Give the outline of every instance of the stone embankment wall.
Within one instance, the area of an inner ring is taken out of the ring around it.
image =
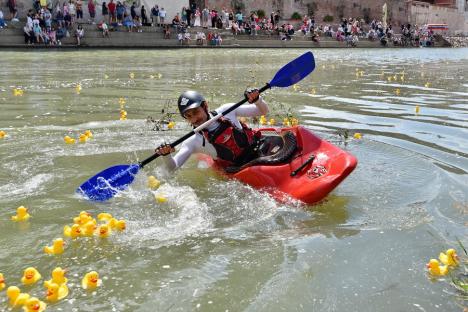
[[[464,37],[461,36],[457,37],[445,37],[444,39],[450,43],[452,47],[468,47],[468,37]]]

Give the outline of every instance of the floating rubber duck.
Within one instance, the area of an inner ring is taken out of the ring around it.
[[[26,312],[41,312],[45,310],[46,308],[46,303],[45,303],[37,298],[35,297],[30,297],[32,298],[28,299],[23,307],[23,310]]]
[[[108,225],[106,224],[101,224],[103,225],[99,225],[97,229],[97,235],[101,238],[105,238],[109,237],[110,234],[110,230]]]
[[[93,236],[94,232],[96,229],[97,228],[95,220],[93,220],[86,223],[86,224],[82,226],[81,230],[82,236],[84,236],[88,237]]]
[[[432,85],[428,82],[426,82],[424,86],[427,88],[428,88]]]
[[[11,217],[11,220],[19,222],[20,221],[26,221],[30,218],[30,214],[28,212],[28,208],[24,207],[25,206],[21,206],[17,208],[17,213],[16,215]]]
[[[24,270],[23,276],[21,279],[22,283],[25,285],[31,285],[35,283],[39,280],[41,279],[41,274],[33,267],[29,267]]]
[[[395,93],[398,97],[399,96],[401,91],[400,90],[398,87],[396,90],[395,88]]]
[[[170,129],[173,129],[175,126],[175,122],[174,121],[170,121],[167,126],[169,130]]]
[[[149,76],[150,79],[154,79],[156,77],[153,75],[149,75]]]
[[[24,90],[16,88],[14,88],[13,91],[13,95],[16,96],[22,96],[24,92]]]
[[[133,72],[129,74],[130,79],[134,79],[135,78],[135,74]]]
[[[119,104],[122,106],[126,103],[126,99],[122,97],[120,97],[119,100]]]
[[[259,120],[260,125],[265,125],[267,124],[267,120],[265,116],[263,115],[262,115]]]
[[[6,286],[4,277],[2,273],[0,273],[0,291],[3,290]]]
[[[153,176],[149,176],[148,179],[147,183],[149,188],[154,189],[156,189],[160,187],[161,183],[160,181]]]
[[[73,218],[73,222],[76,224],[83,225],[90,221],[94,220],[93,219],[90,213],[89,213],[85,211],[81,211],[79,215],[77,217]]]
[[[106,74],[104,74],[104,79],[108,79],[110,77]]]
[[[79,138],[79,142],[81,143],[85,143],[87,141],[88,137],[84,134],[80,134]]]
[[[284,118],[283,121],[283,126],[291,126],[291,124],[289,118]]]
[[[157,74],[158,79],[161,79],[163,75],[160,73]]]
[[[65,136],[64,139],[65,143],[68,144],[75,144],[76,142],[76,140],[75,139],[70,137],[71,136]]]
[[[436,259],[431,259],[427,265],[426,264],[429,273],[432,275],[437,276],[443,276],[447,274],[448,272],[448,266],[444,265],[442,267]]]
[[[420,106],[419,108],[418,104],[415,108],[415,110],[416,114],[419,114],[420,110]]]
[[[311,91],[311,94],[314,95],[316,94],[316,91],[314,87]]]
[[[0,139],[2,139],[6,136],[6,132],[2,130],[0,132]]]
[[[387,78],[388,82],[391,82],[392,80],[392,76],[390,76]]]
[[[64,298],[68,295],[69,291],[69,290],[66,284],[64,284],[60,285],[52,282],[53,283],[43,283],[47,290],[46,293],[46,299],[51,302],[56,302]]]
[[[44,248],[44,252],[48,254],[52,254],[56,255],[61,254],[64,252],[64,242],[62,238],[58,238],[56,239],[55,239],[52,246],[45,246]]]
[[[51,279],[44,282],[45,287],[46,286],[52,283],[58,284],[59,286],[68,282],[68,280],[65,276],[65,275],[67,271],[61,268],[62,267],[57,267],[52,271],[51,275],[52,277]]]
[[[92,138],[93,137],[93,133],[89,130],[87,130],[83,133],[89,138]]]
[[[118,220],[115,225],[115,228],[120,231],[124,231],[126,228],[126,221],[124,220]]]
[[[360,133],[355,133],[354,136],[355,139],[361,139],[362,138],[362,134]]]
[[[105,213],[100,213],[97,215],[97,219],[100,221],[108,221],[114,217],[109,213],[107,213],[103,212]]]
[[[454,249],[448,249],[446,252],[446,253],[441,252],[439,255],[439,260],[444,264],[450,266],[457,266],[459,263],[459,258]]]
[[[271,118],[268,123],[268,125],[273,126],[275,125],[275,119],[273,118]]]
[[[293,118],[290,120],[291,126],[297,126],[299,124],[299,120],[297,118]]]
[[[122,109],[120,112],[120,120],[127,120],[127,113],[126,111]]]
[[[163,203],[167,202],[167,198],[165,196],[158,194],[155,195],[155,200],[159,203]]]
[[[364,71],[360,71],[359,73],[361,77],[363,77],[365,72]]]
[[[76,85],[75,90],[76,94],[80,94],[80,93],[82,89],[82,88],[81,84],[77,84],[79,85]]]
[[[404,82],[405,78],[404,75],[401,75],[400,78],[401,82]]]
[[[64,231],[63,232],[64,236],[69,237],[73,239],[77,238],[77,237],[81,236],[81,230],[80,225],[76,224],[73,224],[71,227],[67,225],[64,227]]]
[[[9,299],[9,304],[14,307],[24,306],[23,305],[27,303],[25,302],[29,299],[30,295],[26,293],[21,293],[19,288],[16,286],[11,286],[7,288],[6,294]]]
[[[90,272],[85,274],[85,275],[82,280],[81,284],[84,289],[87,289],[92,290],[102,285],[102,281],[103,280],[99,279],[99,275],[96,271],[92,271]]]
[[[293,87],[294,91],[295,91],[299,90],[299,86],[296,84],[294,84]]]

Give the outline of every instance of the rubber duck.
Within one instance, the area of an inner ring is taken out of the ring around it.
[[[161,183],[160,181],[153,176],[149,176],[148,178],[148,182],[147,183],[149,188],[154,189],[156,189],[160,187]]]
[[[299,86],[296,85],[298,84],[294,84],[293,87],[294,91],[295,91],[299,90]]]
[[[86,224],[82,226],[81,230],[82,236],[84,236],[88,237],[93,236],[94,232],[96,229],[97,228],[95,220],[94,220],[86,223]]]
[[[81,143],[85,143],[87,141],[88,137],[84,134],[80,134],[79,138],[79,142]]]
[[[75,144],[76,142],[77,141],[69,136],[65,136],[64,139],[65,143],[68,144]]]
[[[265,125],[267,124],[267,120],[265,116],[263,115],[262,115],[259,120],[260,125]]]
[[[108,221],[114,217],[109,213],[101,213],[97,215],[97,219],[100,221]]]
[[[79,215],[77,217],[73,218],[73,222],[76,224],[83,225],[90,221],[94,220],[93,219],[90,213],[89,213],[85,211],[81,211]]]
[[[22,96],[24,91],[24,90],[16,88],[14,88],[13,91],[13,95],[16,96]]]
[[[291,126],[297,126],[299,124],[299,120],[295,118],[292,118],[290,122]]]
[[[127,120],[127,112],[125,110],[121,110],[120,113],[120,120]]]
[[[175,126],[175,122],[174,121],[170,121],[167,126],[169,130],[170,129],[173,129]]]
[[[29,267],[24,270],[23,276],[21,279],[22,283],[25,285],[31,285],[35,283],[39,280],[41,279],[41,274],[33,267]]]
[[[23,307],[23,310],[26,312],[41,312],[45,310],[46,308],[46,303],[45,303],[37,298],[35,297],[30,297],[32,298],[28,299]]]
[[[101,224],[103,225],[99,225],[97,229],[97,235],[101,238],[105,238],[109,237],[110,234],[110,230],[108,225],[106,224]]]
[[[426,82],[424,86],[427,88],[429,88],[431,84],[428,82]]]
[[[155,195],[155,200],[159,203],[163,203],[167,202],[167,198],[165,196],[158,194]]]
[[[426,266],[430,274],[436,276],[443,276],[447,274],[448,272],[448,266],[444,265],[442,266],[440,265],[438,260],[432,258]]]
[[[56,255],[61,254],[64,252],[64,242],[62,238],[58,238],[56,239],[55,239],[52,246],[45,246],[44,248],[44,252],[48,254],[52,254]]]
[[[360,133],[355,133],[353,137],[356,139],[358,139],[358,140],[362,138],[362,134]]]
[[[129,76],[132,80],[133,79],[135,78],[135,74],[134,73],[130,73]]]
[[[391,82],[392,80],[392,76],[390,76],[387,78],[388,82]]]
[[[84,134],[89,138],[92,138],[93,137],[93,133],[89,130],[86,130]]]
[[[154,75],[150,75],[149,77],[150,79],[154,79],[156,77]]]
[[[65,275],[67,271],[61,268],[61,267],[57,267],[52,271],[51,275],[52,277],[51,279],[44,282],[44,285],[47,287],[48,284],[54,283],[60,285],[65,284],[69,281],[68,280],[65,276]]]
[[[158,79],[161,79],[163,75],[160,73],[157,74]]]
[[[4,277],[2,273],[0,273],[0,291],[3,290],[6,286]]]
[[[118,220],[116,223],[115,228],[120,231],[124,231],[126,228],[126,221],[124,220]]]
[[[47,290],[46,293],[46,299],[51,302],[56,302],[64,298],[68,295],[69,291],[69,290],[66,284],[58,285],[60,284],[55,283],[51,282],[53,283],[43,283]]]
[[[420,106],[419,108],[418,104],[415,108],[415,113],[418,114],[419,114],[420,110]]]
[[[450,266],[457,266],[459,263],[459,258],[455,251],[456,250],[451,248],[446,251],[446,253],[441,252],[439,255],[439,260],[444,264]]]
[[[108,79],[110,77],[106,74],[104,74],[104,79]]]
[[[81,230],[80,225],[77,224],[73,224],[71,227],[67,225],[65,226],[64,227],[64,232],[63,230],[64,236],[69,237],[73,239],[77,238],[77,237],[81,236]]]
[[[2,139],[6,136],[6,132],[2,130],[0,132],[0,139]]]
[[[360,71],[360,76],[363,77],[365,72],[364,71]]]
[[[126,103],[126,99],[122,97],[119,98],[119,103],[121,107]]]
[[[28,299],[29,299],[30,295],[26,293],[21,293],[19,288],[16,286],[11,286],[7,288],[6,294],[9,299],[9,304],[14,307],[18,307],[24,305]]]
[[[25,221],[29,219],[30,218],[30,214],[28,212],[28,208],[24,207],[25,206],[21,206],[17,208],[17,213],[16,215],[11,217],[11,220],[16,221]]]
[[[283,120],[283,126],[291,126],[291,124],[289,118],[285,117]]]
[[[271,118],[268,123],[268,125],[273,126],[275,125],[275,119],[273,118]]]
[[[310,93],[313,95],[317,94],[316,93],[315,87],[314,89],[313,87]]]
[[[99,280],[99,275],[96,271],[92,271],[90,272],[85,274],[85,275],[82,280],[82,282],[81,284],[84,289],[90,289],[90,290],[94,289],[98,287],[102,284],[102,280],[100,278]]]
[[[400,90],[398,87],[396,90],[395,88],[395,93],[398,97],[399,96],[401,91]]]
[[[401,75],[400,79],[402,83],[403,81],[404,83],[405,78],[404,75]]]

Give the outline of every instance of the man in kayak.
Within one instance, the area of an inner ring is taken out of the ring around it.
[[[258,157],[257,151],[261,133],[250,128],[244,123],[236,119],[239,117],[252,117],[264,115],[268,114],[268,107],[260,95],[258,89],[247,89],[244,94],[249,103],[241,106],[211,124],[182,143],[180,150],[173,156],[169,154],[175,151],[169,144],[162,144],[154,151],[160,155],[163,155],[167,166],[170,170],[174,170],[182,166],[193,153],[202,153],[210,155],[218,164],[224,168],[232,166],[241,166]],[[181,115],[185,119],[195,128],[201,125],[214,116],[221,114],[234,104],[225,104],[213,111],[209,111],[207,102],[201,94],[195,91],[185,91],[180,96],[178,100],[178,108]]]

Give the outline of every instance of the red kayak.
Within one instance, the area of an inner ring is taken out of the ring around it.
[[[208,155],[199,155],[200,159],[221,173],[239,180],[257,189],[266,191],[276,199],[283,202],[290,198],[296,199],[308,204],[316,203],[323,199],[353,171],[357,164],[357,159],[351,154],[320,138],[304,127],[298,126],[287,128],[261,128],[262,135],[270,142],[269,153],[275,155],[256,160],[235,170],[229,170],[233,173],[227,173]]]

